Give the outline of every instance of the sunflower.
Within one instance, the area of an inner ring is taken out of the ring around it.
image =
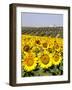
[[[52,56],[53,56],[54,52],[55,52],[53,48],[48,48],[47,50],[49,55]]]
[[[61,57],[60,53],[56,52],[55,53],[52,58],[52,61],[54,65],[59,65],[60,64],[62,60],[62,55]]]
[[[33,53],[27,53],[25,57],[22,61],[22,66],[24,70],[28,72],[34,70],[36,68],[37,64],[37,59]]]
[[[47,49],[48,45],[48,41],[47,43],[48,37],[41,37],[41,46],[43,49]]]
[[[52,60],[50,55],[45,51],[43,53],[42,52],[40,56],[39,54],[39,58],[38,62],[40,67],[45,69],[46,68],[50,67],[52,64]]]
[[[21,51],[24,52],[29,52],[33,46],[33,39],[32,41],[33,38],[29,35],[22,35],[21,47]]]
[[[34,40],[35,45],[40,46],[41,44],[41,37],[37,36],[36,37],[35,35]]]
[[[32,53],[33,51],[36,55],[37,56],[41,51],[40,47],[38,46],[34,46],[32,49]]]
[[[48,44],[47,41],[44,40],[42,43],[42,47],[43,49],[47,49],[48,48]]]
[[[63,46],[63,40],[60,38],[55,38],[54,43],[54,48],[56,51],[60,51],[62,46]]]
[[[28,42],[28,37],[27,39],[26,35],[22,35],[21,38],[21,50],[23,53],[24,49],[25,49],[29,47]]]

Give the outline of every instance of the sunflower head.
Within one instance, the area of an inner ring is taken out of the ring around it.
[[[35,46],[32,48],[32,52],[36,53],[34,54],[37,55],[40,53],[40,47],[39,46]]]
[[[47,48],[48,45],[46,41],[44,44],[43,42],[43,47],[46,48]]]
[[[34,39],[34,45],[40,46],[41,44],[41,38],[38,36],[37,35]]]
[[[52,60],[54,65],[59,65],[60,64],[62,60],[62,55],[61,57],[60,53],[57,52],[53,55]]]
[[[60,38],[55,38],[54,43],[54,48],[56,51],[60,51],[61,49],[62,46],[63,48],[63,40]]]
[[[23,48],[24,51],[28,52],[30,50],[30,46],[29,45],[25,45]]]
[[[57,52],[58,51],[60,50],[60,46],[55,40],[54,43],[54,48]]]
[[[37,59],[34,55],[33,53],[28,53],[25,57],[23,61],[22,59],[22,65],[24,70],[28,72],[34,70],[36,67],[37,63]]]
[[[29,67],[33,65],[34,62],[33,57],[30,53],[27,58],[26,56],[26,58],[24,62],[28,67],[29,65]]]
[[[46,65],[48,64],[50,59],[48,55],[47,54],[43,54],[40,58],[42,63]]]
[[[39,56],[39,60],[38,61],[41,68],[47,68],[51,66],[52,65],[52,61],[50,56],[45,50],[44,53],[43,53]]]
[[[35,43],[40,45],[40,40],[36,40]]]

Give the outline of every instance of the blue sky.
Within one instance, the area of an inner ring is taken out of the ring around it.
[[[63,15],[61,14],[52,14],[48,13],[50,14],[44,13],[43,14],[37,13],[24,13],[26,12],[23,13],[22,11],[21,16],[21,25],[27,27],[42,27],[55,26],[63,26]]]

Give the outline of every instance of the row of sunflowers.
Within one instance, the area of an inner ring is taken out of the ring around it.
[[[61,75],[63,70],[62,71],[63,67],[63,62],[62,64],[63,60],[63,39],[61,38],[56,38],[48,37],[44,36],[44,37],[39,36],[23,35],[22,33],[21,40],[21,60],[22,70],[22,74],[23,78],[25,76],[39,76],[50,75],[48,74],[53,75],[55,72],[57,76],[58,75]]]

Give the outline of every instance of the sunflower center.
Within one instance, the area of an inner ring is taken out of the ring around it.
[[[25,50],[23,51],[29,51],[30,47],[27,45],[25,45],[23,49]]]
[[[43,43],[43,47],[46,48],[47,48],[47,43]]]
[[[40,46],[40,41],[38,40],[36,40],[36,44],[39,44]]]
[[[28,66],[32,66],[34,64],[34,60],[32,55],[28,55],[28,56],[25,60],[25,64]]]
[[[48,55],[42,55],[41,58],[42,63],[46,65],[48,64],[50,59]]]
[[[29,60],[28,59],[27,66],[32,66],[34,62],[33,60]]]
[[[56,54],[54,57],[54,60],[57,62],[59,59],[59,55]]]

